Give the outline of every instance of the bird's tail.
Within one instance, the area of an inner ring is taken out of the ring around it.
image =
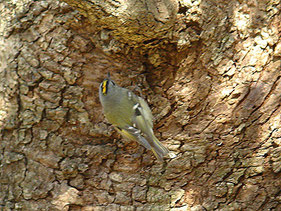
[[[124,129],[118,128],[116,126],[116,130],[124,136],[130,139],[135,140],[149,150],[153,150],[152,151],[158,160],[163,161],[163,158],[167,155],[169,155],[170,158],[175,158],[176,156],[175,154],[171,152],[156,138],[154,134],[150,135],[150,137],[148,137],[144,138],[137,129],[133,128]]]
[[[153,135],[151,138],[152,140],[153,146],[152,144],[151,149],[154,154],[158,160],[163,161],[163,159],[166,155],[171,154],[167,148]]]

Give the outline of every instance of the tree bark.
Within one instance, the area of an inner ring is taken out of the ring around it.
[[[0,166],[0,210],[174,210],[281,210],[281,123],[280,118],[281,104],[281,26],[280,1],[195,1],[173,0],[121,1],[66,0],[8,1],[0,2]],[[167,160],[163,163],[157,162],[152,152],[146,150],[135,142],[123,140],[105,120],[98,97],[98,86],[108,72],[119,85],[130,89],[142,96],[148,101],[155,117],[155,134],[169,149],[177,154],[177,158]]]

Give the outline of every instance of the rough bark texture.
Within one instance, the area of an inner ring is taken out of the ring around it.
[[[281,123],[280,119],[281,105],[281,27],[280,0],[262,1],[218,1],[201,0],[196,1],[174,0],[121,1],[65,0],[72,8],[65,3],[53,0],[34,1],[30,0],[14,1],[0,1],[0,156],[0,210],[174,210],[281,210]],[[162,164],[157,162],[151,152],[133,142],[123,140],[104,119],[98,97],[98,86],[109,70],[117,83],[142,95],[149,102],[155,117],[155,133],[167,147],[179,156]]]

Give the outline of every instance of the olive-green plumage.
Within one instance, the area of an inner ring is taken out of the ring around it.
[[[128,138],[136,141],[141,144],[148,149],[152,150],[155,155],[159,160],[163,160],[163,157],[169,153],[169,150],[161,144],[155,136],[153,132],[153,117],[150,109],[147,103],[143,99],[127,89],[117,86],[113,81],[109,79],[105,79],[100,85],[99,94],[100,100],[103,107],[104,114],[108,121],[116,128],[119,133]]]

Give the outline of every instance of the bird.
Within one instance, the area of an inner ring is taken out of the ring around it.
[[[147,149],[152,151],[156,157],[159,161],[163,161],[165,156],[168,155],[172,158],[176,156],[168,150],[155,136],[153,130],[153,118],[152,113],[148,105],[144,99],[138,96],[128,89],[119,86],[110,78],[110,74],[108,74],[108,77],[104,79],[100,85],[99,90],[99,97],[103,110],[104,115],[110,124],[112,124],[114,127],[123,137],[136,141]]]

